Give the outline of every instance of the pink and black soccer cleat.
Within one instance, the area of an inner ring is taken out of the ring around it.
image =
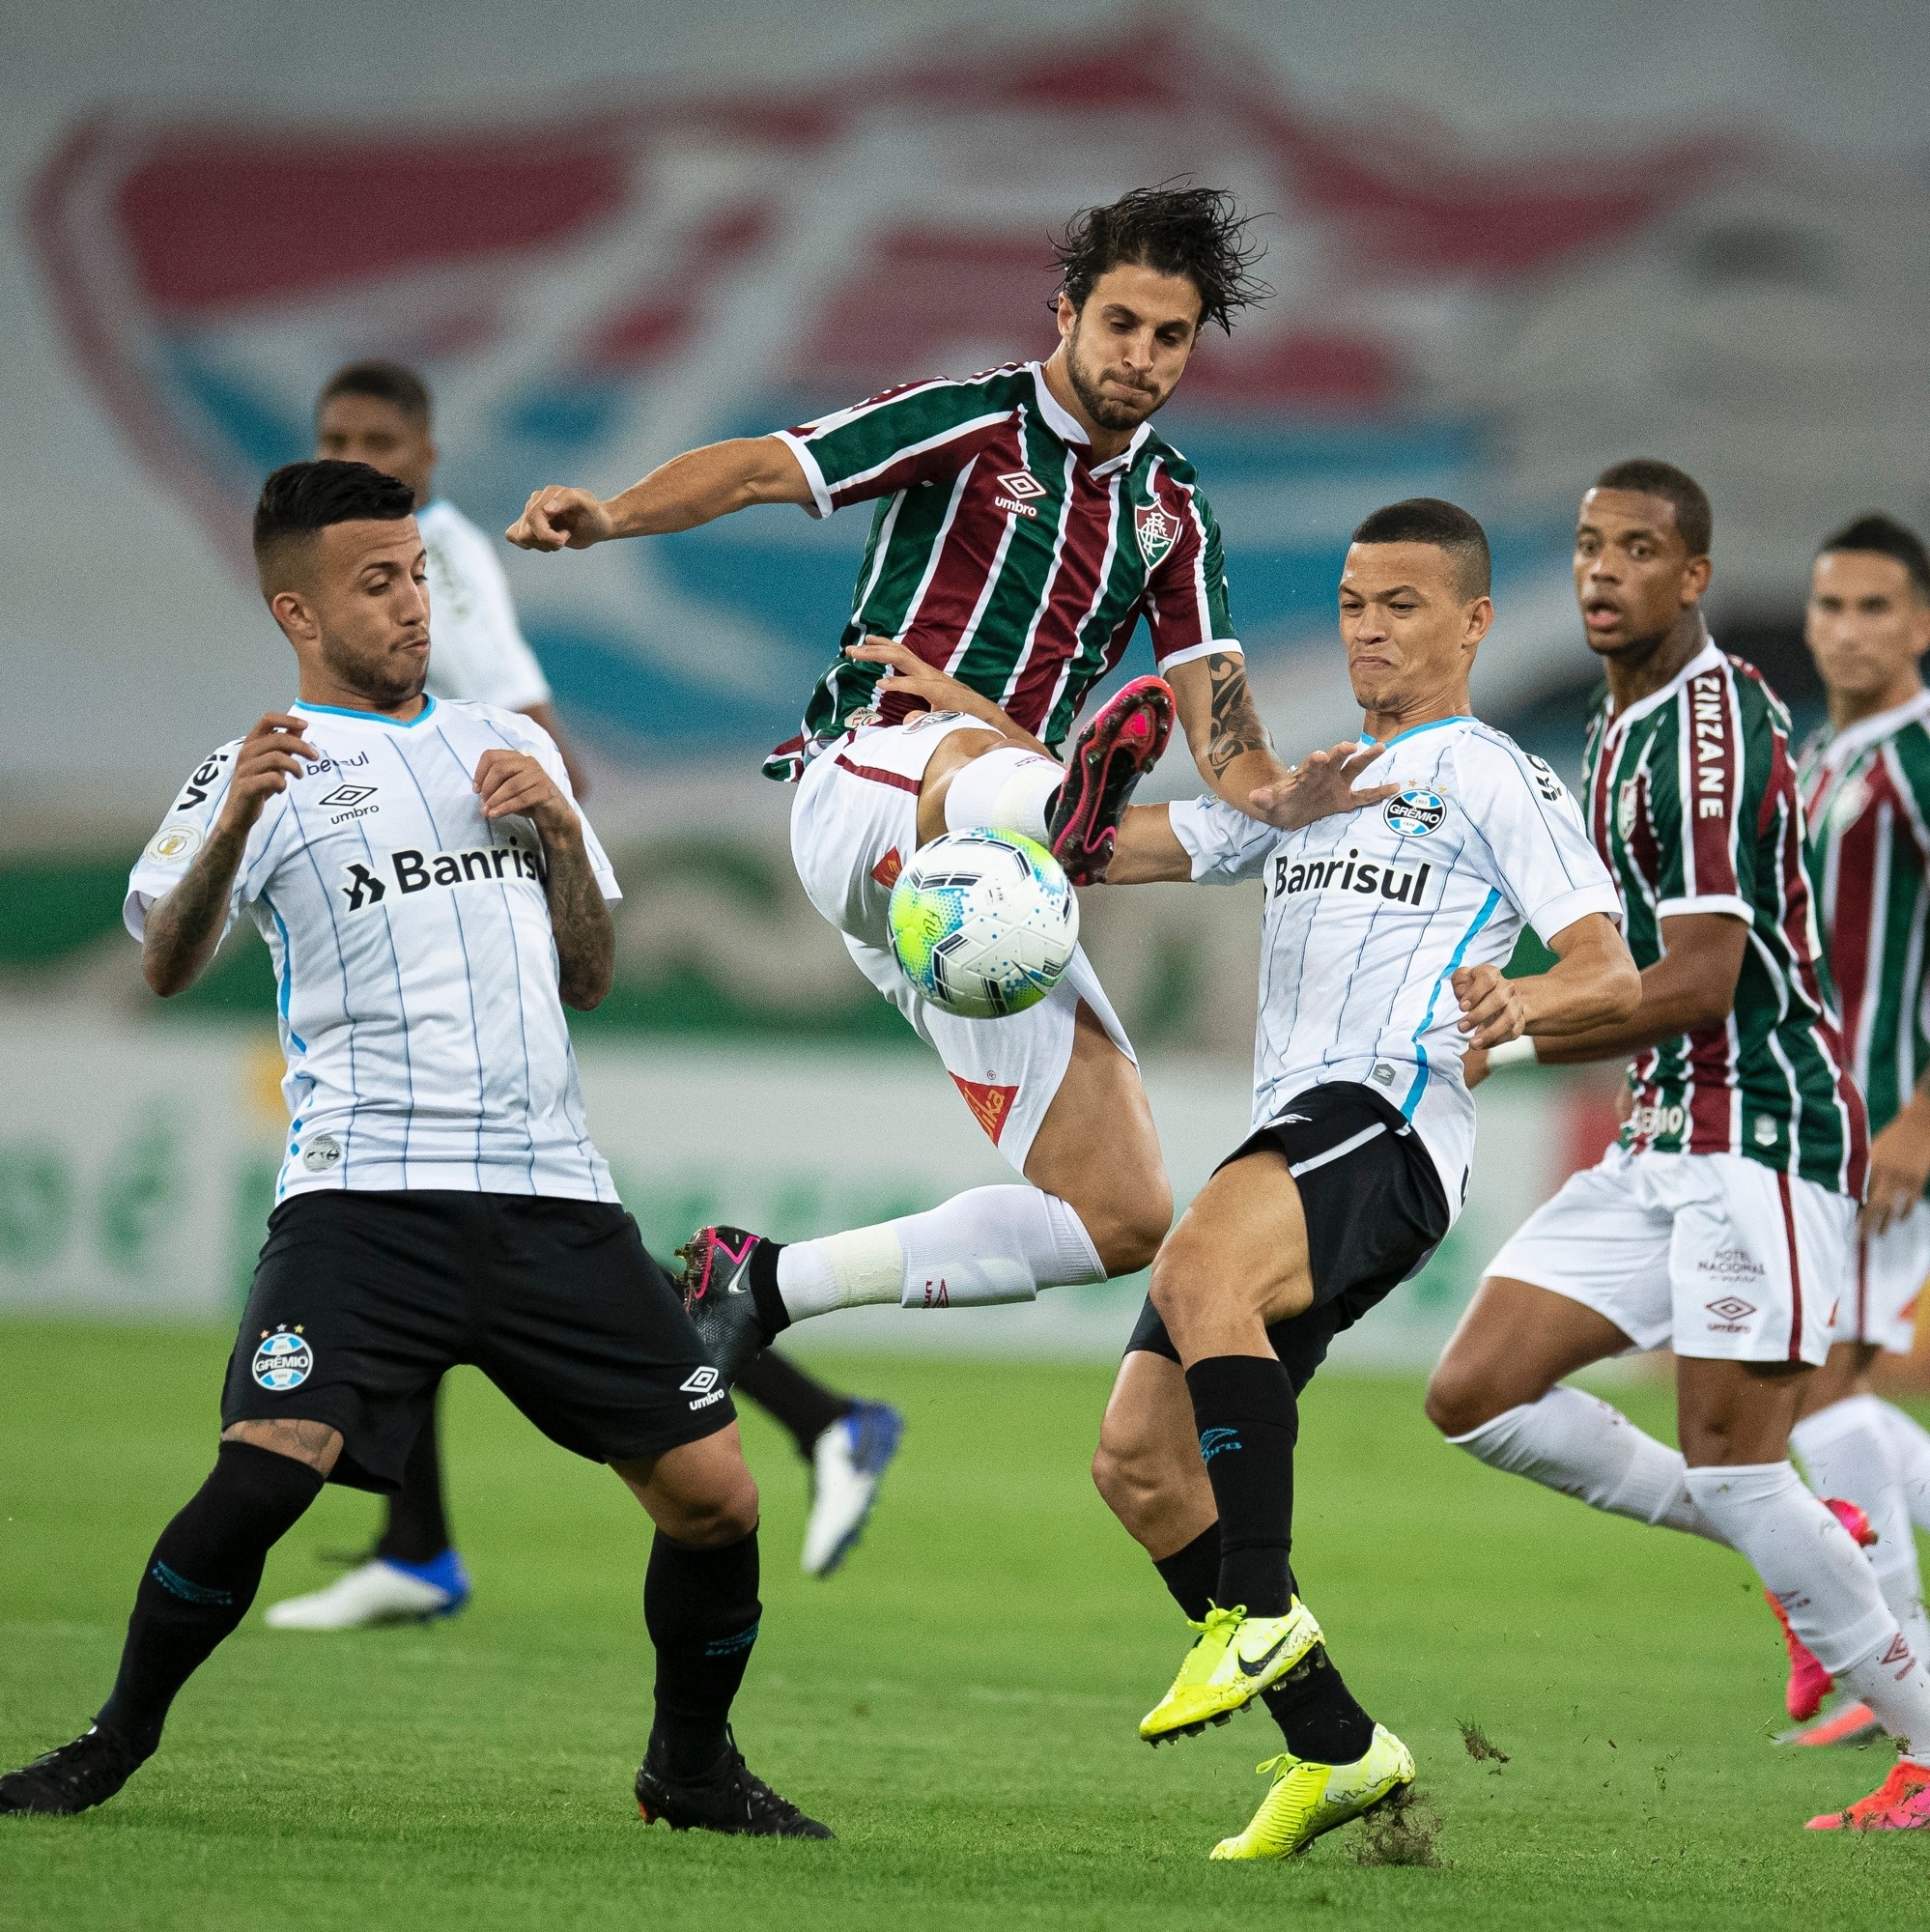
[[[1868,1705],[1857,1700],[1839,1703],[1839,1707],[1813,1724],[1783,1735],[1776,1742],[1802,1747],[1861,1746],[1881,1733],[1882,1726]]]
[[[761,1322],[752,1282],[753,1264],[760,1261],[774,1270],[779,1244],[742,1229],[711,1225],[698,1231],[677,1253],[685,1264],[679,1283],[684,1308],[724,1385],[732,1384],[745,1366],[773,1339]]]
[[[1065,778],[1048,823],[1048,845],[1074,887],[1103,882],[1112,859],[1120,824],[1137,782],[1150,770],[1167,746],[1176,714],[1174,693],[1162,678],[1147,676],[1132,680],[1107,701],[1074,743]]]
[[[1839,1811],[1821,1814],[1807,1821],[1807,1830],[1895,1831],[1930,1829],[1930,1767],[1906,1759],[1897,1762],[1877,1791]]]
[[[1766,1589],[1765,1597],[1781,1629],[1791,1666],[1784,1698],[1789,1715],[1797,1723],[1805,1723],[1816,1717],[1834,1681],[1795,1632],[1779,1603]],[[1878,1536],[1861,1507],[1843,1498],[1823,1498],[1824,1502],[1859,1546],[1866,1548],[1878,1542]]]

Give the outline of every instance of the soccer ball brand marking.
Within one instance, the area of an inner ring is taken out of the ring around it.
[[[1156,567],[1170,550],[1178,534],[1178,521],[1157,503],[1140,506],[1135,513],[1135,534],[1144,563],[1149,570]]]
[[[302,1165],[310,1173],[322,1173],[329,1171],[340,1161],[342,1154],[340,1144],[329,1134],[318,1134],[310,1140],[301,1157]]]
[[[1398,834],[1406,837],[1424,837],[1437,829],[1446,816],[1446,804],[1439,792],[1420,787],[1408,787],[1381,807],[1384,822]]]
[[[891,946],[901,970],[920,995],[947,1011],[973,1018],[996,1018],[1025,1010],[1045,997],[1063,975],[1078,944],[1078,903],[1060,865],[1044,847],[1015,832],[976,830],[946,835],[926,845],[906,864],[892,892],[888,912]]]
[[[271,1333],[265,1331],[251,1365],[252,1378],[264,1389],[277,1393],[294,1390],[305,1382],[312,1371],[315,1359],[314,1351],[298,1328],[292,1333],[283,1325]]]

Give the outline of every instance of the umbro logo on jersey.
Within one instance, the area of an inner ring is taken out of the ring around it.
[[[378,787],[348,784],[344,784],[318,801],[323,808],[342,808],[353,807],[375,795]]]
[[[1416,871],[1378,862],[1360,862],[1357,848],[1350,848],[1345,857],[1291,863],[1285,854],[1275,857],[1272,889],[1275,897],[1308,892],[1349,892],[1398,904],[1420,904],[1433,865],[1424,863]]]
[[[1004,494],[994,497],[997,507],[1035,519],[1037,513],[1028,500],[1045,494],[1045,487],[1027,471],[1022,469],[999,475],[996,480]]]
[[[491,845],[460,852],[428,854],[411,848],[387,854],[388,879],[359,861],[343,866],[339,886],[351,913],[380,903],[392,889],[405,897],[438,888],[459,888],[469,883],[525,879],[540,882],[543,874],[536,855],[514,843]]]

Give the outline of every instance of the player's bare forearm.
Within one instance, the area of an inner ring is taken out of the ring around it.
[[[1750,929],[1742,920],[1719,914],[1681,915],[1662,922],[1663,958],[1640,972],[1641,1001],[1630,1017],[1537,1044],[1535,1057],[1545,1064],[1562,1065],[1623,1059],[1684,1035],[1721,1024],[1730,1012]]]
[[[1926,1071],[1895,1116],[1872,1138],[1869,1152],[1867,1188],[1859,1221],[1864,1233],[1882,1236],[1892,1223],[1907,1218],[1920,1204],[1930,1178],[1930,1068]]]
[[[159,997],[171,997],[190,985],[215,952],[224,928],[233,884],[246,845],[247,830],[217,827],[180,882],[148,909],[143,929],[142,961],[145,980]]]
[[[1555,934],[1549,943],[1557,963],[1546,974],[1507,980],[1497,965],[1486,964],[1458,971],[1451,981],[1462,1013],[1458,1025],[1473,1047],[1487,1051],[1528,1034],[1537,1039],[1581,1034],[1624,1022],[1637,1010],[1642,995],[1641,978],[1617,928],[1605,914],[1587,914]]]
[[[1187,881],[1192,876],[1190,856],[1172,829],[1168,805],[1131,806],[1122,817],[1104,883],[1111,885]]]
[[[579,829],[565,834],[539,826],[546,848],[545,886],[558,958],[559,995],[563,1003],[578,1010],[591,1010],[607,997],[613,980],[614,926]]]
[[[1270,736],[1252,700],[1243,657],[1238,651],[1215,652],[1175,668],[1169,677],[1181,725],[1200,775],[1218,796],[1241,811],[1251,811],[1252,794],[1290,776],[1274,753]]]
[[[685,531],[759,503],[785,503],[809,507],[815,501],[809,482],[791,448],[775,437],[732,439],[674,457],[608,501],[579,487],[545,486],[532,493],[521,517],[505,532],[512,545],[539,552],[581,549],[613,539]]]

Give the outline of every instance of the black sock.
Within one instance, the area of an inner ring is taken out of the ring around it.
[[[375,1551],[377,1556],[410,1564],[428,1564],[451,1547],[443,1501],[438,1436],[440,1387],[404,1467],[401,1492],[387,1499],[384,1530]]]
[[[1221,1560],[1219,1527],[1217,1520],[1190,1543],[1166,1557],[1153,1559],[1155,1568],[1179,1607],[1190,1622],[1204,1622],[1217,1587]]]
[[[758,1543],[755,1530],[738,1541],[722,1547],[698,1548],[675,1542],[659,1531],[654,1540],[644,1586],[645,1621],[657,1654],[656,1715],[649,1751],[669,1777],[696,1777],[713,1768],[725,1747],[728,1713],[749,1662],[760,1617]]]
[[[1186,1373],[1202,1451],[1218,1512],[1222,1564],[1213,1601],[1222,1607],[1243,1606],[1254,1615],[1284,1614],[1291,1597],[1290,1562],[1292,1508],[1293,1449],[1297,1435],[1297,1406],[1292,1384],[1284,1366],[1275,1356],[1227,1355],[1197,1360]]]
[[[792,1323],[792,1318],[783,1301],[778,1283],[778,1260],[782,1244],[763,1239],[752,1254],[750,1271],[751,1285],[757,1317],[767,1342],[773,1340]]]
[[[141,1578],[114,1690],[96,1720],[145,1755],[156,1748],[171,1702],[187,1678],[241,1622],[259,1586],[267,1553],[302,1515],[324,1486],[319,1472],[288,1457],[241,1442],[223,1442],[210,1477],[162,1532]]]
[[[733,1393],[749,1395],[793,1435],[800,1456],[810,1461],[817,1441],[823,1433],[851,1412],[855,1405],[851,1399],[836,1393],[773,1350],[761,1351],[737,1376]]]

